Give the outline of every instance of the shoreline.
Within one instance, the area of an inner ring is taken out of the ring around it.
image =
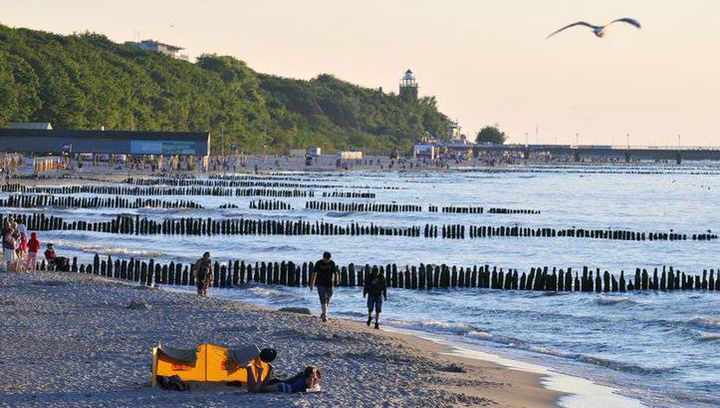
[[[448,354],[450,348],[413,335],[366,329],[359,323],[340,318],[324,325],[314,317],[283,312],[242,302],[216,298],[202,299],[192,295],[141,287],[85,275],[41,272],[30,274],[0,274],[0,313],[8,317],[1,322],[0,357],[5,369],[0,373],[0,402],[13,406],[173,406],[209,403],[219,406],[264,404],[275,406],[349,406],[374,406],[384,401],[386,406],[451,406],[552,407],[563,394],[542,387],[539,374],[514,370],[492,362]],[[150,388],[150,349],[159,342],[177,346],[186,346],[203,342],[234,346],[246,344],[273,345],[280,353],[276,365],[281,372],[289,374],[310,363],[316,364],[324,373],[322,395],[249,394],[223,385],[195,385],[189,393],[169,392]],[[146,306],[139,309],[128,308],[132,301]]]
[[[558,406],[566,408],[600,408],[611,406],[618,408],[637,408],[648,407],[642,401],[620,394],[620,389],[614,386],[600,384],[592,380],[578,376],[559,372],[549,366],[529,362],[511,357],[507,357],[487,351],[472,348],[468,345],[463,344],[446,339],[433,339],[428,337],[423,333],[415,334],[414,330],[393,329],[400,333],[406,332],[410,335],[414,335],[445,346],[450,349],[450,355],[490,362],[509,368],[539,375],[540,383],[547,389],[558,392],[560,395],[556,402]]]

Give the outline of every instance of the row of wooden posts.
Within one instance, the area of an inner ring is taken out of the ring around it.
[[[454,213],[459,214],[482,214],[486,212],[484,207],[472,206],[448,206],[440,207],[431,205],[427,211],[431,212]],[[492,207],[487,209],[487,213],[492,214],[540,214],[540,210],[524,209],[516,209]]]
[[[307,184],[322,181],[321,178],[310,178],[285,175],[212,175],[206,179],[202,179],[190,177],[159,177],[137,178],[126,178],[123,183],[146,186],[156,186],[160,185],[173,186],[195,186],[218,187],[246,187],[251,186],[274,187],[307,188],[313,188],[322,189],[347,187],[347,185],[333,184],[324,183],[320,184]],[[356,186],[356,188],[391,190],[397,190],[401,187],[395,186]],[[280,181],[269,181],[267,180],[282,180]],[[286,180],[292,180],[292,183]]]
[[[274,200],[254,200],[250,202],[249,207],[250,209],[269,210],[293,210],[292,206],[282,201]]]
[[[9,215],[32,231],[73,230],[136,235],[327,235],[366,236],[395,236],[458,239],[466,238],[465,225],[456,224],[439,226],[427,224],[423,227],[416,226],[404,227],[387,227],[354,223],[343,225],[317,221],[313,222],[298,220],[257,220],[242,218],[226,218],[222,219],[182,217],[156,220],[138,216],[119,215],[108,221],[89,222],[81,220],[67,221],[60,217],[48,216],[43,213],[35,213],[30,215],[25,214]],[[630,231],[570,229],[560,230],[549,228],[533,228],[482,226],[470,226],[469,238],[512,237],[540,237],[545,238],[566,237],[614,240],[703,240],[717,239],[717,235],[707,234],[694,234],[690,236],[672,233],[650,233]],[[4,222],[7,218],[4,214],[0,216],[0,222]]]
[[[208,187],[221,187],[226,188],[249,187],[278,188],[302,188],[323,189],[340,188],[344,187],[343,185],[331,184],[314,184],[274,181],[269,181],[255,178],[246,180],[228,180],[206,179],[178,178],[126,178],[123,183],[144,186],[157,186],[162,185],[166,186],[179,187],[201,186]]]
[[[333,191],[331,192],[323,192],[321,197],[328,198],[363,198],[372,199],[376,198],[376,193],[355,191]]]
[[[312,201],[308,201],[304,204],[306,209],[327,211],[356,212],[421,212],[423,209],[421,205],[402,204],[390,203],[362,203],[352,202],[348,203],[344,202]]]
[[[0,191],[12,193],[26,193],[62,195],[73,194],[98,194],[144,196],[170,195],[197,196],[258,196],[281,197],[314,197],[314,190],[279,190],[260,188],[246,188],[228,189],[220,187],[154,187],[150,186],[136,187],[129,187],[113,185],[87,185],[65,186],[26,186],[19,184],[1,185]]]
[[[327,180],[327,179],[336,180],[339,174],[335,173],[321,173],[315,174],[311,177],[303,177],[296,174],[280,173],[271,172],[260,175],[219,174],[208,176],[208,178],[212,180],[242,180],[248,177],[256,179],[274,179],[286,181],[290,179],[297,182],[315,182]],[[376,185],[372,186],[368,185],[363,186],[359,185],[353,185],[352,188],[359,189],[392,190],[400,190],[402,187],[387,185]],[[380,175],[365,174],[362,178],[384,178],[386,175],[378,174]],[[348,188],[348,185],[343,185],[342,187]]]
[[[624,230],[596,229],[580,229],[572,228],[566,229],[522,227],[516,226],[509,227],[503,226],[498,227],[490,226],[469,226],[469,238],[486,238],[495,236],[506,237],[560,237],[583,238],[611,240],[640,241],[683,241],[687,240],[700,241],[714,240],[718,238],[717,234],[708,233],[694,234],[690,235],[672,232],[644,232]],[[450,234],[452,239],[458,235],[464,238],[464,225],[452,226]]]
[[[527,272],[519,273],[517,269],[505,270],[487,265],[477,265],[469,267],[427,264],[399,266],[395,264],[378,265],[390,288],[414,289],[419,290],[461,288],[481,288],[503,290],[527,290],[561,292],[604,292],[698,290],[720,291],[720,270],[716,278],[715,269],[705,269],[701,275],[695,275],[676,270],[672,266],[651,270],[636,268],[633,275],[621,271],[618,276],[602,270],[585,267],[579,272],[573,272],[572,268],[533,267]],[[72,263],[72,271],[132,281],[147,285],[194,285],[195,281],[190,264],[170,262],[162,264],[151,260],[101,258],[96,254],[92,263],[78,265],[76,257]],[[213,264],[213,286],[227,288],[255,283],[291,286],[307,286],[314,266],[312,262],[295,263],[290,261],[274,262],[246,262],[237,260]],[[338,268],[336,286],[347,287],[363,286],[371,269],[370,264],[358,265],[352,264]],[[45,269],[44,260],[39,269]]]
[[[131,199],[118,196],[112,197],[100,197],[96,196],[90,197],[60,196],[46,195],[34,195],[14,194],[5,199],[0,199],[0,207],[25,208],[48,207],[47,206],[69,208],[121,208],[126,209],[149,208],[176,209],[201,209],[205,207],[192,201],[185,200],[167,201],[156,199],[145,199],[141,198]]]

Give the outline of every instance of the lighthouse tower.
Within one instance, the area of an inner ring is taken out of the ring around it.
[[[418,99],[418,85],[416,81],[415,77],[412,71],[409,68],[405,73],[401,80],[399,87],[399,95],[403,100],[408,101],[414,101]]]

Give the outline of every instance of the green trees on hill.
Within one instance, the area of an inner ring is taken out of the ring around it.
[[[386,152],[397,147],[407,151],[416,137],[426,131],[440,137],[445,135],[448,120],[437,108],[435,99],[430,96],[408,104],[395,95],[380,94],[374,90],[356,86],[325,74],[308,81],[289,79],[256,73],[243,62],[227,56],[203,55],[193,64],[112,42],[102,35],[91,33],[64,36],[24,29],[14,29],[0,25],[0,127],[11,121],[36,121],[51,122],[55,128],[144,130],[211,131],[214,151],[220,150],[220,129],[224,128],[223,142],[226,148],[237,143],[244,151],[283,151],[292,147],[320,146],[327,150],[352,147],[378,152]]]

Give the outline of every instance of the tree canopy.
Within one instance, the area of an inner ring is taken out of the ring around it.
[[[32,121],[51,122],[56,129],[97,129],[103,126],[109,130],[209,131],[216,136],[223,127],[225,145],[237,144],[246,152],[259,151],[266,145],[273,151],[282,152],[290,148],[317,146],[329,150],[353,147],[371,152],[387,152],[397,148],[408,151],[417,137],[426,132],[441,138],[446,134],[448,118],[439,111],[433,96],[406,103],[394,94],[383,94],[373,89],[362,88],[324,73],[310,80],[289,79],[255,72],[242,61],[227,56],[203,55],[194,63],[177,60],[158,53],[139,50],[128,45],[114,43],[101,34],[84,33],[65,36],[25,29],[15,29],[0,25],[0,127],[11,121]],[[212,137],[213,151],[219,151],[220,138]]]
[[[476,143],[481,144],[504,144],[507,138],[506,134],[502,131],[501,131],[497,125],[491,126],[486,126],[481,129],[478,133],[476,137]]]

